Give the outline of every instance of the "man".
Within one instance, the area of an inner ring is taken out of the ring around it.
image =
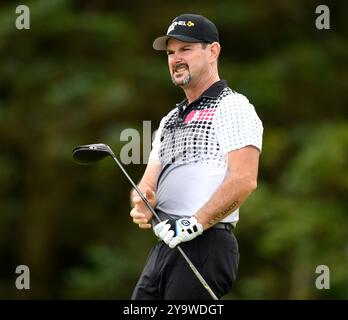
[[[169,70],[173,83],[183,89],[186,99],[180,103],[162,119],[154,140],[147,167],[139,184],[140,188],[163,221],[153,227],[152,214],[133,190],[131,194],[131,200],[134,207],[130,214],[136,224],[143,229],[153,228],[160,241],[152,248],[145,267],[133,293],[132,299],[210,299],[209,294],[195,276],[177,250],[173,249],[179,244],[205,279],[219,299],[229,292],[236,277],[239,260],[239,254],[237,241],[232,231],[239,219],[239,207],[257,186],[258,163],[261,149],[263,128],[254,108],[244,96],[231,90],[225,81],[220,80],[218,72],[218,59],[220,52],[219,36],[215,25],[202,15],[183,14],[173,20],[166,35],[156,38],[153,44],[153,49],[167,52]]]

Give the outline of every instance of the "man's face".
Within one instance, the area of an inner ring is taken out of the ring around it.
[[[208,69],[209,65],[207,58],[207,50],[203,49],[201,43],[192,43],[180,41],[172,38],[168,42],[167,48],[168,62],[170,73],[173,83],[178,86],[187,87],[191,84],[196,82]]]

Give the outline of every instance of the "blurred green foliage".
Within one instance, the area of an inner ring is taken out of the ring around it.
[[[156,129],[161,118],[183,98],[183,92],[171,84],[164,55],[152,50],[152,39],[166,31],[169,22],[180,13],[196,12],[210,17],[218,25],[222,46],[219,75],[229,82],[230,87],[246,95],[254,105],[265,127],[263,152],[261,158],[258,189],[241,209],[241,220],[236,230],[241,252],[239,276],[234,288],[224,299],[348,299],[348,201],[348,134],[347,105],[348,79],[347,6],[344,1],[325,1],[331,11],[331,29],[319,31],[315,27],[315,8],[321,1],[226,1],[124,2],[100,0],[59,0],[7,1],[0,4],[0,271],[0,298],[95,298],[128,299],[145,262],[148,251],[156,241],[152,233],[138,230],[129,219],[128,182],[110,159],[91,167],[78,166],[72,162],[71,151],[75,145],[98,142],[108,143],[118,155],[126,142],[120,140],[120,133],[128,127],[141,131],[144,120],[152,120],[152,130]],[[29,265],[31,273],[31,290],[15,289],[15,267],[21,264]],[[15,25],[15,7],[20,4],[28,4],[31,16],[30,30],[16,30]],[[323,264],[330,268],[331,290],[319,290],[315,288],[316,267]],[[130,164],[125,168],[136,181],[141,178],[145,165]]]

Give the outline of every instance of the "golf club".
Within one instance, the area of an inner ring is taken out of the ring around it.
[[[101,160],[110,155],[125,175],[133,187],[144,202],[155,218],[160,222],[161,220],[146,198],[127,173],[111,149],[108,145],[101,143],[96,144],[90,144],[78,146],[73,149],[73,157],[76,162],[80,164],[91,164]],[[214,293],[197,269],[190,260],[179,245],[176,247],[184,258],[198,279],[214,300],[218,300],[217,296]]]

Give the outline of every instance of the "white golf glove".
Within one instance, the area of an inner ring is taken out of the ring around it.
[[[180,243],[183,242],[189,241],[202,234],[203,232],[203,228],[202,224],[198,223],[197,219],[194,217],[189,218],[183,218],[176,220],[172,219],[163,221],[154,226],[153,230],[156,236],[163,240],[170,248],[173,248]]]

